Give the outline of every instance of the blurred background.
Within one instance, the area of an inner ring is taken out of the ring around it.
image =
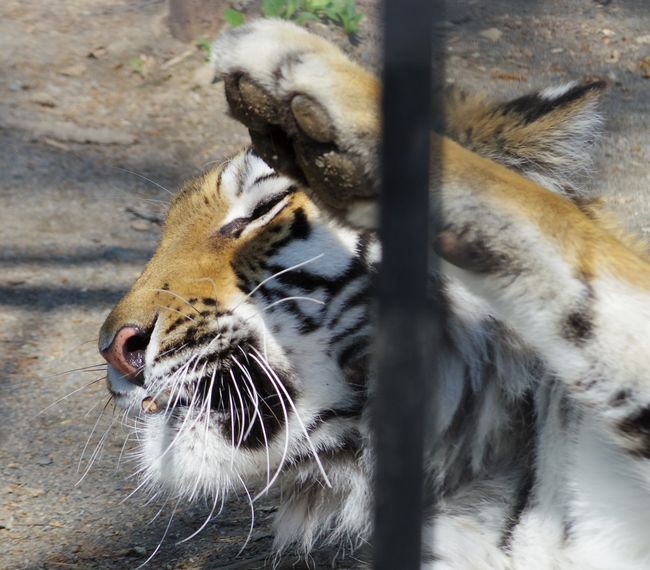
[[[377,68],[379,8],[375,0],[290,1],[286,0],[57,0],[3,0],[0,9],[0,545],[0,569],[136,568],[156,549],[166,529],[173,507],[131,493],[138,485],[129,475],[133,465],[118,459],[131,445],[109,406],[96,346],[98,328],[111,306],[131,284],[155,247],[169,197],[182,181],[247,144],[247,132],[227,115],[222,86],[212,82],[208,43],[224,28],[264,15],[294,19],[333,41],[368,68]],[[602,105],[608,122],[594,183],[631,230],[650,239],[650,7],[647,0],[562,0],[527,2],[516,0],[452,1],[441,32],[447,35],[447,81],[499,98],[576,79],[603,78],[611,85]],[[151,568],[267,568],[271,538],[269,522],[274,510],[274,497],[260,504],[247,548],[238,556],[251,525],[247,501],[235,497],[197,537],[177,547],[175,543],[199,529],[211,509],[202,503],[179,508]],[[314,568],[350,568],[352,560],[336,561],[336,551],[323,551],[310,561]],[[287,556],[281,568],[303,568],[305,564]]]

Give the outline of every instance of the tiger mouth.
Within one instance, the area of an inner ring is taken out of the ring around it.
[[[208,416],[220,426],[225,437],[239,446],[267,445],[272,435],[288,421],[294,394],[288,373],[266,365],[259,360],[250,359],[246,362],[234,361],[221,361],[219,366],[204,370],[199,378],[175,393],[170,387],[158,391],[150,390],[140,401],[141,412],[147,416],[166,415],[171,420],[189,415],[195,420]]]

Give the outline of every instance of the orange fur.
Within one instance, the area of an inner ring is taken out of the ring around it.
[[[575,268],[576,273],[590,279],[608,271],[640,288],[650,291],[650,267],[645,250],[639,242],[628,237],[605,215],[592,208],[588,210],[500,165],[465,149],[453,141],[442,138],[443,193],[453,192],[454,188],[471,189],[479,200],[488,200],[491,208],[505,210],[521,218],[522,222],[537,226],[551,242],[557,244],[557,249]]]

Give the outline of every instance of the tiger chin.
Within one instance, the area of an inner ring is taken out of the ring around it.
[[[143,484],[189,500],[204,495],[215,501],[232,490],[249,489],[254,499],[279,486],[283,492],[276,519],[276,548],[308,551],[320,543],[341,543],[357,549],[371,540],[373,448],[369,411],[374,379],[371,371],[373,278],[382,259],[376,235],[380,83],[328,42],[284,21],[258,21],[223,35],[212,47],[216,69],[223,79],[231,114],[249,129],[252,146],[185,185],[172,200],[160,245],[138,280],[108,316],[100,332],[99,349],[108,362],[108,389],[132,422],[140,444],[138,455]],[[435,136],[442,159],[442,172],[434,172],[446,227],[431,243],[431,255],[440,257],[443,269],[431,277],[435,294],[448,310],[444,350],[434,355],[440,378],[435,418],[426,435],[427,495],[434,498],[425,525],[422,569],[524,570],[647,569],[650,564],[650,350],[650,268],[644,247],[618,229],[586,191],[592,152],[603,123],[597,109],[603,83],[569,83],[498,104],[451,89],[447,100],[447,133]]]

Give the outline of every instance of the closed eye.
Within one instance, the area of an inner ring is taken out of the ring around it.
[[[250,220],[255,220],[263,216],[269,212],[287,196],[294,191],[293,188],[289,188],[288,190],[284,192],[274,196],[272,196],[263,201],[256,206],[249,217]]]
[[[286,198],[295,191],[295,187],[291,187],[285,191],[270,197],[257,204],[249,216],[237,218],[220,228],[218,233],[222,236],[238,238],[249,226],[258,227],[269,221],[283,209],[287,202]]]

